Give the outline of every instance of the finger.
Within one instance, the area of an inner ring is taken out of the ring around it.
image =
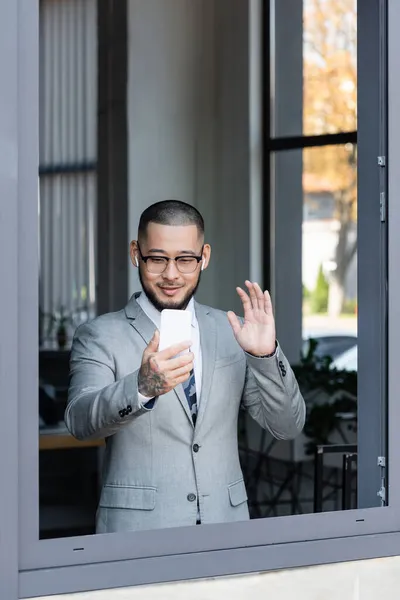
[[[265,291],[264,294],[264,308],[265,312],[269,315],[273,315],[273,310],[272,303],[270,295],[268,291]]]
[[[191,341],[185,341],[178,344],[173,345],[159,352],[159,357],[158,355],[159,360],[166,360],[170,359],[187,350],[191,347],[192,343]]]
[[[170,378],[167,382],[166,387],[166,392],[170,391],[176,387],[177,385],[185,383],[189,378],[190,376],[190,372],[188,373],[184,373],[174,378]]]
[[[259,310],[264,311],[265,309],[265,304],[263,291],[261,289],[260,285],[256,282],[254,282],[254,288],[256,295],[257,299],[257,303]]]
[[[185,382],[188,380],[190,373],[188,374],[182,375],[176,378],[174,381],[173,387],[177,387],[176,386]]]
[[[187,381],[189,376],[193,369],[193,362],[191,365],[187,365],[176,369],[170,373],[170,379],[174,381],[181,377],[185,377]]]
[[[146,349],[148,352],[153,353],[158,351],[160,335],[158,329],[156,329],[156,330],[148,345]]]
[[[251,303],[253,310],[258,308],[258,303],[256,293],[254,287],[254,286],[250,281],[246,280],[245,284],[247,287],[249,292]]]
[[[239,320],[235,313],[233,311],[229,311],[227,314],[229,322],[233,330],[235,337],[240,333],[241,329],[241,325]]]
[[[246,316],[246,312],[251,311],[252,307],[250,299],[246,292],[242,289],[242,288],[238,287],[236,289],[239,296],[242,302],[244,313]]]
[[[162,367],[165,372],[171,372],[182,367],[185,367],[189,365],[193,365],[194,357],[193,353],[187,353],[187,354],[170,359],[162,362]]]

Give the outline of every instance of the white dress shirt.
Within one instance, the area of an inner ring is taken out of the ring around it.
[[[192,313],[192,342],[191,351],[194,355],[194,370],[196,385],[197,406],[199,407],[201,395],[202,369],[202,359],[199,328],[195,312],[195,307],[193,297],[185,310],[186,310]],[[150,301],[143,291],[137,299],[137,302],[141,308],[148,317],[155,325],[160,330],[161,314]],[[139,398],[144,405],[150,400],[139,393]]]

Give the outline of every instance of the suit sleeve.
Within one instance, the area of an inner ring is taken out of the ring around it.
[[[73,436],[81,440],[91,438],[102,438],[110,436],[150,409],[144,407],[138,393],[138,369],[116,382],[115,363],[106,338],[100,335],[95,324],[91,323],[80,326],[75,335],[71,351],[70,364],[70,382],[68,394],[68,402],[65,414],[65,422],[68,429]]]
[[[245,384],[242,405],[247,409],[254,420],[258,422],[260,426],[271,431],[274,436],[279,439],[293,439],[301,432],[304,426],[306,412],[305,403],[294,374],[278,343],[275,354],[269,358],[259,358],[246,354],[247,363]]]

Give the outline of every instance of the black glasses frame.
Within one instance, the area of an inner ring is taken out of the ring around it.
[[[203,257],[204,243],[201,250],[201,254],[199,256],[191,255],[181,255],[174,258],[164,256],[156,255],[152,255],[144,256],[141,251],[139,243],[137,243],[137,246],[141,260],[145,263],[147,269],[147,261],[154,258],[161,259],[165,261],[165,268],[157,274],[162,274],[168,267],[169,261],[175,261],[178,271],[184,274],[186,272],[182,272],[179,267],[179,259],[186,259],[191,258],[196,260],[197,262],[196,268],[192,271],[187,272],[187,274],[195,272],[199,264]]]

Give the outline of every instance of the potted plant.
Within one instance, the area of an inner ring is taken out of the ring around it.
[[[66,347],[68,340],[68,325],[72,325],[72,314],[66,312],[64,306],[61,306],[59,310],[49,315],[49,326],[47,332],[48,337],[50,337],[55,329],[55,335],[57,343],[58,349],[62,350]]]
[[[306,403],[307,416],[303,434],[308,438],[305,449],[307,455],[313,455],[316,446],[322,444],[329,444],[333,433],[339,430],[344,415],[354,415],[355,421],[357,416],[357,373],[353,371],[347,371],[331,368],[332,360],[331,356],[318,357],[315,352],[318,341],[311,339],[309,345],[309,349],[306,355],[302,356],[299,364],[292,367]],[[350,428],[355,426],[350,423]]]
[[[242,410],[239,416],[239,444],[246,454],[249,444],[252,451],[263,454],[267,453],[276,458],[298,462],[312,459],[316,446],[321,444],[344,443],[343,434],[346,430],[350,433],[349,437],[354,439],[355,427],[357,416],[357,373],[332,368],[332,360],[330,356],[319,357],[316,353],[317,340],[310,340],[309,349],[306,355],[301,356],[299,363],[292,366],[306,404],[306,420],[303,431],[295,440],[274,442],[272,435],[264,432]]]

